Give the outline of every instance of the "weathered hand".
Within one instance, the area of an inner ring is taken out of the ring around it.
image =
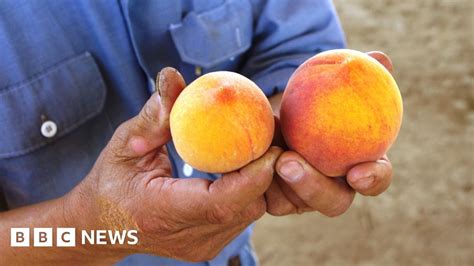
[[[375,196],[385,191],[389,186],[391,182],[392,168],[391,164],[386,155],[377,161],[364,163],[355,166],[350,170],[345,178],[339,177],[340,178],[327,177],[315,169],[298,154],[291,151],[285,151],[278,160],[276,165],[277,173],[265,195],[267,202],[267,210],[270,214],[280,216],[295,213],[299,213],[311,211],[318,211],[323,214],[329,216],[336,216],[345,212],[350,206],[354,198],[355,192],[368,196]],[[391,61],[388,56],[381,52],[374,51],[366,53],[381,62],[390,72],[393,69]],[[276,134],[275,144],[282,146],[282,138]]]
[[[348,173],[346,178],[340,177],[337,178],[325,176],[315,169],[298,154],[296,152],[286,151],[280,157],[277,162],[276,168],[278,173],[275,177],[265,195],[267,202],[267,210],[270,214],[280,216],[295,213],[299,213],[311,211],[318,211],[330,217],[339,215],[345,212],[351,204],[354,196],[354,191],[367,195],[375,196],[381,193],[387,189],[391,182],[392,168],[390,163],[386,157],[375,162],[363,163],[352,168]]]
[[[157,82],[159,92],[151,97],[138,115],[121,125],[99,157],[89,175],[71,194],[68,209],[83,209],[68,219],[81,219],[88,221],[83,228],[130,229],[138,229],[139,245],[122,247],[121,256],[136,252],[145,252],[190,261],[205,261],[214,257],[234,238],[251,223],[263,215],[267,209],[264,194],[271,182],[277,157],[281,154],[281,149],[274,147],[257,160],[237,171],[225,174],[214,182],[201,178],[179,179],[171,177],[171,167],[165,145],[170,140],[169,121],[169,113],[176,98],[185,86],[184,80],[176,70],[170,68],[162,69]],[[115,254],[116,247],[108,246],[111,254]]]

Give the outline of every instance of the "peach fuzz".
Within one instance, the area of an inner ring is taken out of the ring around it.
[[[291,77],[283,96],[280,117],[283,136],[289,148],[301,154],[308,162],[325,175],[332,176],[344,176],[350,168],[359,163],[377,160],[383,156],[394,142],[400,129],[403,111],[402,100],[397,84],[391,74],[376,60],[361,52],[345,49],[339,49],[321,53],[309,59],[300,66]]]
[[[223,173],[238,169],[264,154],[271,144],[274,132],[274,119],[270,103],[264,94],[256,84],[242,75],[231,72],[221,71],[206,74],[200,77],[186,87],[176,100],[170,115],[170,126],[173,142],[178,153],[186,163],[201,171],[215,173]]]

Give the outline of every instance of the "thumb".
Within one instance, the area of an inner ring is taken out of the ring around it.
[[[210,197],[222,206],[225,206],[235,212],[240,212],[259,197],[263,195],[270,185],[274,174],[274,168],[276,161],[282,152],[281,148],[277,147],[270,147],[270,149],[261,157],[237,171],[225,174],[220,178],[210,184],[209,191]]]
[[[117,130],[117,134],[123,147],[121,147],[121,155],[128,157],[139,157],[165,144],[170,140],[169,117],[174,102],[185,86],[185,82],[180,73],[174,68],[168,67],[161,70],[157,77],[155,92],[146,103],[138,115],[126,122]]]
[[[302,201],[312,209],[316,210],[328,216],[333,216],[341,214],[350,206],[354,196],[354,192],[343,179],[328,177],[321,173],[304,160],[305,159],[295,152],[288,151],[281,155],[276,164],[276,168],[279,175],[285,182],[296,194]]]
[[[393,72],[393,65],[391,60],[385,53],[378,51],[372,51],[365,53],[375,59],[380,63],[391,73]]]

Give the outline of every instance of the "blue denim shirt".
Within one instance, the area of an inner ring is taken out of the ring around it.
[[[217,70],[227,70],[239,72],[254,80],[268,96],[283,90],[289,77],[296,67],[309,57],[320,51],[344,47],[344,37],[331,0],[240,0],[98,1],[48,0],[42,1],[20,0],[2,0],[0,4],[0,210],[7,210],[62,196],[69,191],[87,175],[98,155],[120,123],[137,114],[149,96],[157,71],[166,66],[173,66],[182,72],[188,83],[201,74]],[[146,255],[133,255],[122,261],[119,265],[224,265],[230,256],[240,255],[244,265],[255,265],[248,242],[251,232],[249,227],[212,261],[192,264]],[[184,164],[170,143],[168,144],[175,177],[204,177],[215,179],[214,175],[197,171]],[[46,120],[53,121],[57,128],[52,137],[46,138],[40,129]]]

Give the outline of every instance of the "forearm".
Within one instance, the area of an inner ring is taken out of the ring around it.
[[[21,265],[41,265],[97,263],[98,264],[111,264],[119,259],[122,256],[118,251],[110,249],[110,247],[95,245],[80,245],[80,230],[105,229],[103,228],[94,228],[92,220],[94,213],[88,214],[88,206],[77,207],[81,204],[77,193],[70,193],[60,198],[1,213],[0,214],[0,265],[6,265],[10,264]],[[76,245],[73,247],[57,247],[56,242],[56,228],[76,228]],[[29,228],[30,232],[30,243],[28,247],[10,247],[10,232],[11,228]],[[33,247],[33,228],[52,228],[53,234],[51,237],[53,241],[52,247]]]

